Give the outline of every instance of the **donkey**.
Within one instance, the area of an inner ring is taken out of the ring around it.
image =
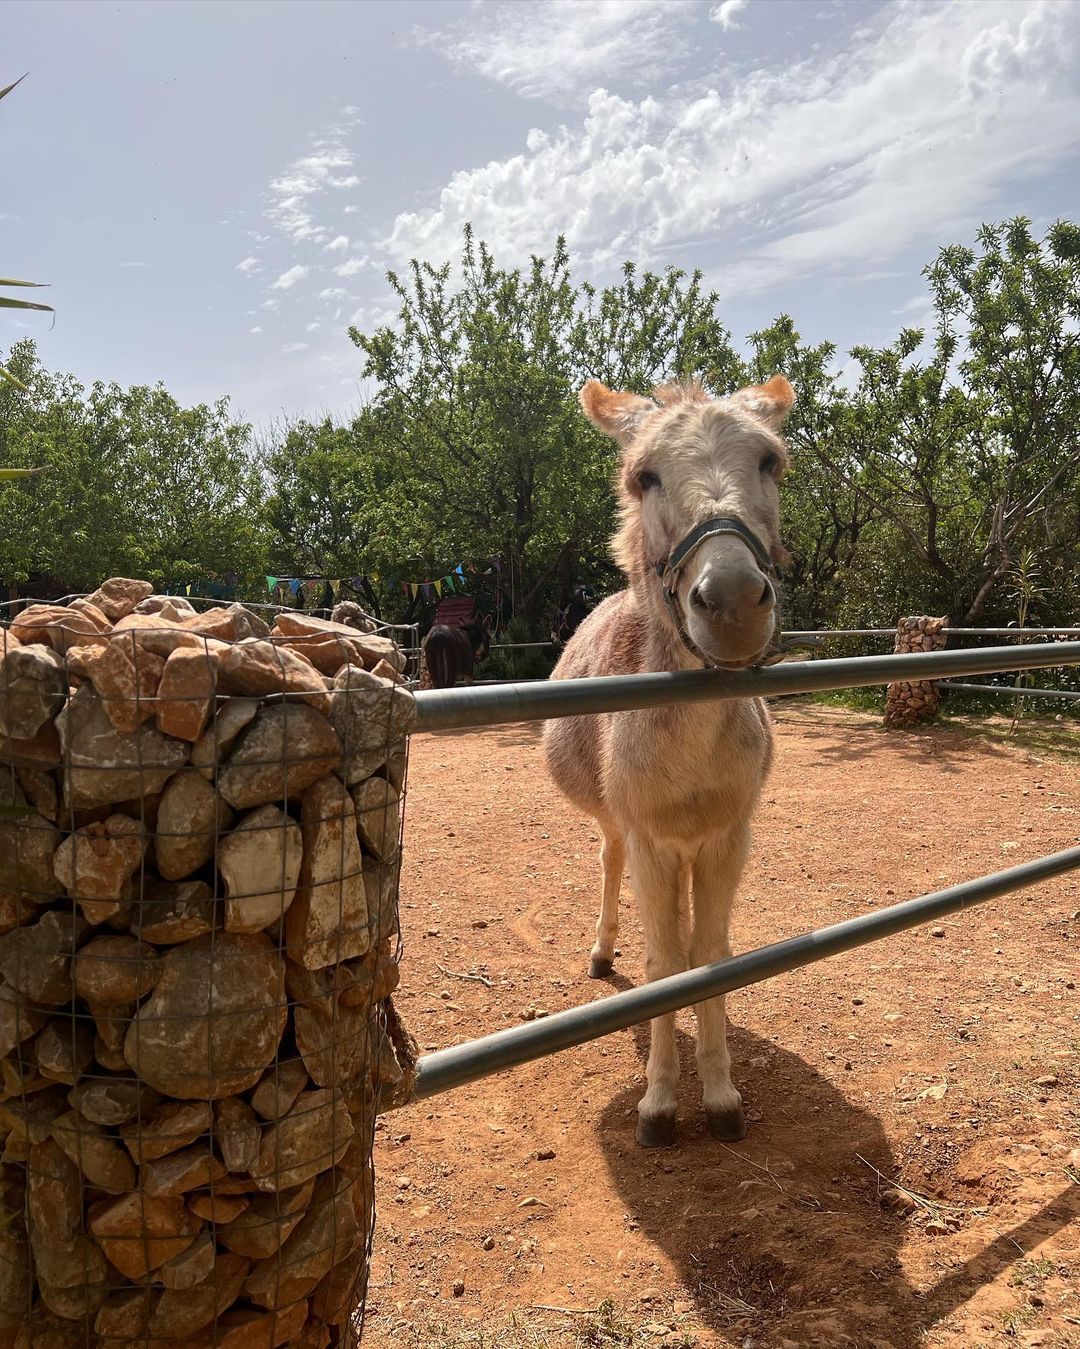
[[[422,645],[432,685],[436,689],[453,687],[460,676],[467,685],[472,683],[475,665],[487,659],[490,650],[492,619],[489,614],[481,621],[475,621],[463,626],[438,625],[430,629]]]
[[[789,460],[778,431],[796,398],[789,381],[780,375],[714,402],[696,385],[658,387],[652,400],[589,381],[579,393],[588,419],[618,442],[622,450],[618,486],[622,521],[612,547],[629,587],[601,603],[576,631],[552,675],[555,679],[714,667],[736,669],[762,663],[778,634],[776,567],[788,558],[779,540],[779,481]],[[588,975],[600,979],[610,974],[615,953],[619,896],[626,857],[645,935],[647,980],[651,981],[729,956],[729,914],[749,850],[751,817],[773,756],[770,722],[762,700],[748,698],[561,719],[544,726],[544,750],[550,773],[563,795],[596,819],[602,832],[603,899]],[[738,1140],[747,1132],[740,1094],[731,1081],[723,996],[697,1005],[697,1058],[708,1130],[716,1138]],[[652,1020],[646,1092],[638,1105],[637,1141],[648,1148],[676,1142],[676,1088],[680,1071],[673,1013]]]
[[[567,603],[563,608],[556,607],[551,634],[552,644],[558,651],[562,651],[577,629],[596,605],[597,599],[595,587],[588,584],[579,584],[574,586]]]

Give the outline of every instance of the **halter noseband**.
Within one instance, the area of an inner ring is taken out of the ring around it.
[[[681,641],[690,652],[707,666],[722,668],[742,668],[742,664],[728,664],[709,657],[690,638],[677,592],[678,581],[682,567],[702,543],[708,538],[726,535],[738,537],[750,550],[761,570],[771,580],[778,580],[779,572],[768,549],[759,538],[743,521],[733,516],[719,516],[705,521],[694,528],[672,549],[668,556],[655,564],[665,601]],[[758,664],[774,663],[782,657],[783,647],[773,640]]]

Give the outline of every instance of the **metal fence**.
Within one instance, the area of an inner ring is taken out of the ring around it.
[[[564,1012],[427,1055],[419,1061],[416,1096],[423,1098],[840,953],[1080,868],[1080,847],[1075,847],[874,912],[680,974]],[[447,731],[565,716],[643,709],[675,703],[860,687],[902,680],[919,680],[1080,664],[1080,641],[794,663],[734,672],[708,670],[648,674],[421,692],[417,695],[418,731]]]

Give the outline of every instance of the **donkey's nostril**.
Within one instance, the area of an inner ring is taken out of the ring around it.
[[[775,601],[775,593],[770,581],[766,578],[760,595],[758,599],[758,603],[759,607],[771,607]]]
[[[709,609],[712,607],[706,597],[701,582],[694,584],[690,592],[689,597],[692,606],[699,609]]]

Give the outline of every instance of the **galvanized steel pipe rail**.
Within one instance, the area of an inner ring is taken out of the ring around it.
[[[460,729],[585,714],[649,708],[681,702],[797,694],[910,680],[935,680],[970,675],[1080,664],[1080,641],[1019,646],[870,656],[808,662],[793,662],[736,671],[701,670],[613,676],[416,692],[417,731]]]
[[[559,1013],[430,1054],[420,1059],[414,1097],[423,1099],[507,1069],[598,1038],[652,1018],[761,981],[1079,868],[1079,846],[863,915]]]

